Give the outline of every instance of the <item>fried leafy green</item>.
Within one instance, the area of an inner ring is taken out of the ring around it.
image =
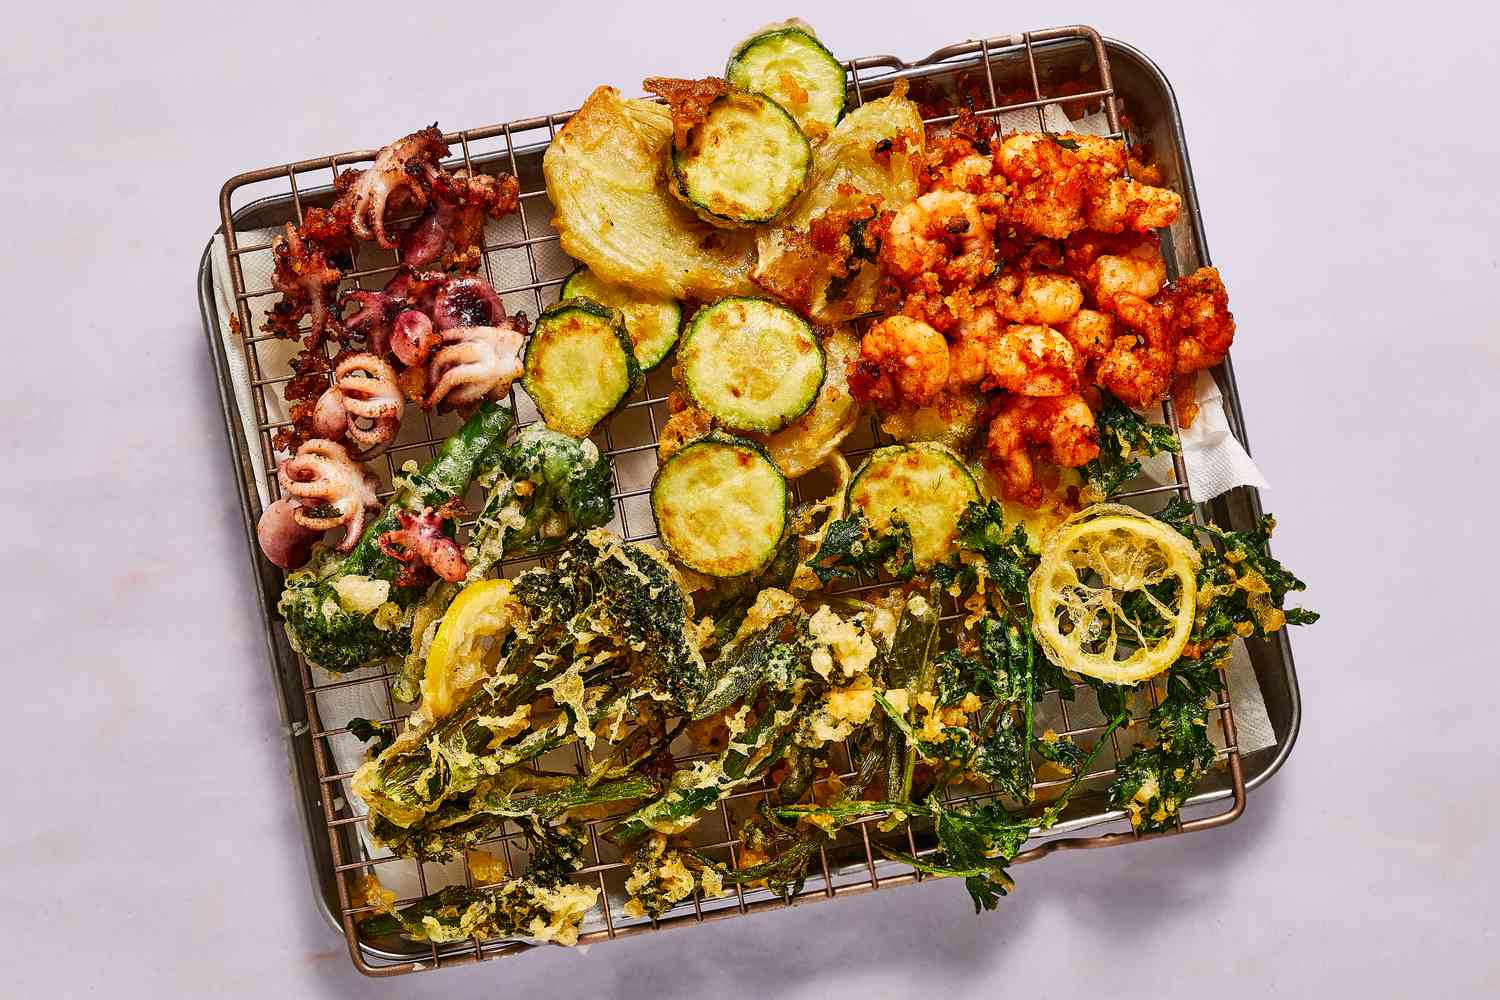
[[[1166,452],[1175,453],[1181,451],[1175,432],[1166,425],[1148,423],[1144,417],[1101,388],[1102,402],[1095,415],[1100,441],[1100,454],[1080,470],[1092,492],[1101,500],[1110,497],[1124,484],[1141,473],[1141,457],[1149,457]]]

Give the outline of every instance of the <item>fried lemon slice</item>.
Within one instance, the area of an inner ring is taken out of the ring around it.
[[[465,587],[448,608],[430,646],[421,687],[423,711],[433,720],[442,719],[450,713],[465,693],[487,674],[500,642],[511,629],[519,606],[514,598],[511,583],[506,580],[481,580]]]
[[[1196,606],[1198,553],[1190,542],[1167,525],[1135,510],[1118,504],[1096,504],[1070,517],[1046,539],[1039,565],[1030,577],[1029,588],[1036,637],[1050,660],[1062,668],[1117,684],[1133,684],[1163,672],[1180,656],[1192,630]]]

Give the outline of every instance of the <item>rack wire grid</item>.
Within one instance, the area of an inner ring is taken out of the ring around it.
[[[353,738],[342,719],[322,720],[318,695],[359,685],[380,691],[392,725],[406,714],[389,689],[395,674],[377,669],[333,677],[299,658],[302,692],[341,911],[339,916],[353,962],[363,974],[384,976],[498,958],[534,947],[523,940],[479,940],[443,945],[363,939],[358,921],[374,908],[363,901],[359,877],[407,865],[423,897],[445,884],[476,885],[466,861],[455,868],[373,853],[356,830],[366,819],[348,800],[345,782],[352,774],[336,766],[332,741]],[[897,78],[945,85],[958,81],[988,102],[974,113],[1035,112],[1038,130],[1047,128],[1042,109],[1055,102],[1103,109],[1113,136],[1128,142],[1104,41],[1091,27],[1069,26],[958,43],[910,63],[891,55],[847,61],[848,95],[857,105],[887,92]],[[882,842],[923,857],[936,849],[929,830],[910,822],[885,834],[872,818],[853,825],[820,849],[801,892],[785,900],[764,889],[737,888],[729,896],[707,900],[696,894],[657,919],[629,918],[622,911],[627,864],[599,832],[613,817],[587,822],[587,863],[574,879],[600,889],[601,899],[579,939],[580,944],[618,938],[674,924],[703,921],[925,881],[925,875],[877,854]],[[459,154],[447,165],[488,172],[506,171],[521,179],[520,206],[500,240],[482,245],[483,272],[511,311],[538,312],[557,299],[558,288],[574,264],[560,250],[539,168],[541,154],[572,112],[562,112],[445,134]],[[329,203],[333,178],[341,168],[373,160],[374,149],[308,159],[240,174],[224,184],[219,204],[239,331],[243,336],[266,493],[277,496],[275,435],[284,426],[268,402],[293,373],[261,358],[267,345],[280,339],[252,326],[252,302],[277,293],[268,285],[247,288],[242,259],[270,248],[269,241],[242,243],[237,221],[246,193],[265,200],[269,183],[290,203],[292,221],[301,223],[306,206]],[[1018,864],[1066,849],[1109,847],[1149,837],[1214,828],[1239,818],[1245,806],[1245,785],[1226,677],[1221,669],[1215,738],[1223,788],[1196,796],[1171,831],[1142,835],[1132,830],[1121,811],[1107,809],[1101,793],[1160,692],[1151,687],[1149,704],[1137,704],[1131,725],[1111,733],[1108,748],[1060,823],[1017,857]],[[666,363],[594,435],[613,465],[615,514],[610,527],[631,542],[656,538],[648,497],[660,422],[665,419],[671,366]],[[740,847],[736,827],[774,788],[764,783],[730,795],[689,834],[702,851],[735,865]],[[402,463],[429,458],[456,424],[422,411],[384,455],[383,498]],[[1106,729],[1089,687],[1079,684],[1070,703],[1051,690],[1043,703],[1058,719],[1057,732],[1086,744]],[[400,265],[399,255],[357,245],[343,287],[377,287]],[[1174,455],[1174,482],[1124,493],[1141,506],[1174,493],[1190,500],[1182,458]],[[477,849],[502,854],[512,871],[522,852],[520,831],[507,824]],[[852,460],[885,442],[873,417],[844,446]],[[1039,71],[1039,52],[1055,56],[1058,48],[1070,87],[1053,89],[1059,58]],[[511,395],[521,426],[538,418],[523,391]],[[1044,801],[1070,779],[1057,777],[1036,782],[1037,801]],[[855,765],[846,748],[830,761],[846,780]],[[962,788],[949,793],[957,799],[994,796],[994,788]],[[938,126],[957,118],[957,106],[925,121]],[[513,560],[501,567],[510,576],[537,561]],[[583,750],[573,747],[568,766],[584,767]],[[683,746],[682,761],[713,756]],[[1164,411],[1175,432],[1177,421],[1168,401]],[[794,484],[800,502],[808,477]]]

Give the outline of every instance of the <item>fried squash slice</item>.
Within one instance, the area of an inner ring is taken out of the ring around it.
[[[625,100],[614,87],[598,87],[560,131],[544,154],[543,169],[547,192],[555,210],[553,226],[560,233],[562,250],[606,281],[665,296],[705,300],[756,292],[749,275],[754,262],[754,234],[719,230],[700,221],[668,192],[660,177],[673,131],[668,109],[648,100]]]

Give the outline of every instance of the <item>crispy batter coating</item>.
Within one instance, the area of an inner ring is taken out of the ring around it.
[[[1035,477],[1034,461],[1039,458],[1064,467],[1080,467],[1099,455],[1099,437],[1092,410],[1081,394],[1072,393],[1053,397],[1004,396],[991,422],[986,440],[987,463],[998,479],[1005,497],[1032,506],[1040,505],[1044,492]]]
[[[943,190],[926,193],[895,213],[881,246],[879,263],[887,274],[910,286],[935,277],[942,288],[971,287],[988,278],[995,268],[994,221],[983,212],[978,198],[968,192]]]
[[[1184,374],[1211,367],[1219,363],[1226,357],[1235,333],[1234,318],[1228,307],[1228,297],[1218,270],[1212,267],[1204,267],[1174,283],[1161,296],[1162,303],[1171,310],[1172,318],[1180,335],[1176,357],[1176,372]]]
[[[728,84],[721,78],[709,77],[696,80],[658,77],[644,79],[643,86],[646,91],[661,97],[670,110],[673,124],[674,144],[679,148],[686,148],[691,130],[706,120],[709,106],[728,91]]]
[[[897,314],[878,323],[862,338],[860,358],[850,364],[848,375],[851,392],[858,400],[881,406],[892,406],[902,401],[921,406],[932,402],[946,386],[950,371],[949,349],[946,340],[928,324]]]
[[[1050,325],[1016,324],[1007,327],[987,353],[986,366],[988,377],[985,384],[987,388],[999,387],[1021,395],[1039,397],[1061,396],[1077,387],[1075,352],[1071,343]]]

